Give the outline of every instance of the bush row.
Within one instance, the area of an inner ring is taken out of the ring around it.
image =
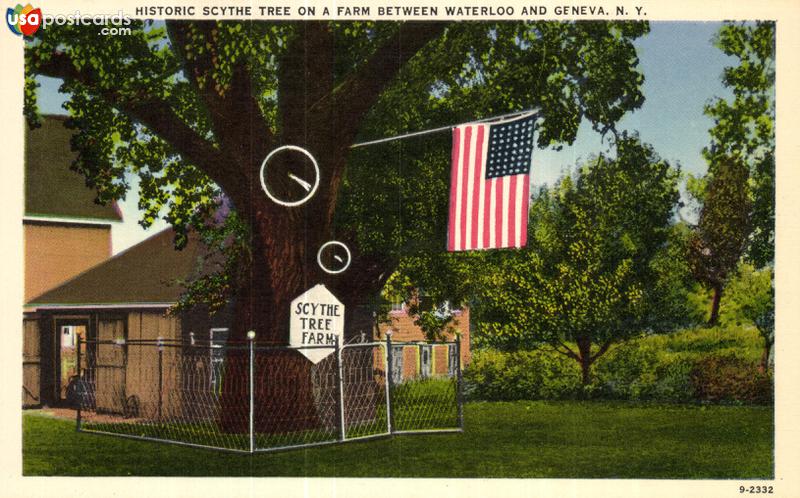
[[[534,351],[504,352],[492,350],[476,351],[470,364],[464,373],[465,393],[470,399],[503,400],[529,399],[546,400],[593,398],[645,401],[748,403],[768,404],[774,399],[771,372],[759,372],[760,343],[756,331],[740,328],[727,329],[696,329],[665,336],[653,336],[635,340],[613,347],[592,366],[592,384],[582,387],[580,367],[577,362],[545,347]]]

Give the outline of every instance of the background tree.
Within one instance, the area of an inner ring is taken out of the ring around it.
[[[694,192],[703,205],[689,252],[689,260],[697,280],[713,292],[708,326],[716,325],[719,319],[720,302],[726,281],[737,266],[741,257],[745,256],[758,266],[769,264],[774,258],[774,173],[774,134],[775,111],[774,82],[775,22],[752,23],[728,23],[721,28],[715,42],[723,52],[738,59],[738,65],[726,67],[722,78],[723,84],[733,92],[733,100],[717,99],[704,110],[714,121],[714,126],[709,131],[712,143],[703,151],[709,167],[705,180],[694,184]]]
[[[732,159],[728,159],[715,166],[713,175],[707,185],[699,220],[689,244],[688,253],[689,264],[696,279],[713,293],[708,325],[713,326],[718,323],[720,303],[724,287],[730,275],[736,268],[749,243],[749,236],[752,230],[750,220],[752,204],[747,185],[749,176],[746,166]]]
[[[716,46],[726,54],[737,59],[736,65],[726,67],[722,77],[723,84],[733,92],[732,100],[719,98],[705,108],[706,114],[714,119],[714,126],[710,129],[711,143],[704,151],[709,167],[709,176],[716,175],[718,166],[730,160],[742,162],[750,173],[747,188],[752,200],[752,231],[746,255],[758,268],[767,265],[774,260],[775,172],[774,152],[775,145],[775,24],[772,20],[753,23],[727,23],[721,28],[715,41]]]
[[[623,136],[616,143],[616,157],[601,155],[595,161],[585,164],[573,177],[565,177],[552,189],[543,188],[533,200],[531,207],[529,249],[512,253],[498,251],[487,257],[492,270],[479,272],[486,276],[478,287],[478,342],[504,349],[532,348],[547,344],[581,365],[584,386],[590,382],[591,365],[615,343],[643,333],[667,330],[677,326],[674,317],[681,316],[679,308],[685,300],[670,298],[671,286],[658,283],[670,273],[663,252],[672,230],[671,221],[678,199],[677,185],[679,173],[636,138]]]
[[[769,266],[759,270],[750,264],[745,263],[740,265],[728,284],[726,292],[727,296],[726,301],[720,312],[720,320],[722,324],[746,324],[755,326],[764,341],[764,350],[762,355],[760,368],[762,372],[767,370],[772,360],[772,347],[774,343],[774,312],[775,308],[774,293],[774,270]]]

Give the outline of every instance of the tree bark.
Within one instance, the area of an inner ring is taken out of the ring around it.
[[[579,352],[579,362],[581,366],[582,376],[582,384],[585,389],[591,382],[591,365],[593,360],[591,356],[591,340],[587,337],[581,337],[577,339],[577,343]]]
[[[716,326],[718,322],[719,318],[720,303],[723,291],[723,286],[718,284],[714,286],[713,291],[713,296],[711,306],[710,317],[707,325],[710,327]]]

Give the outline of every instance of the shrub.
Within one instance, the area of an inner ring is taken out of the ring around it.
[[[475,351],[472,362],[464,373],[467,398],[492,400],[543,399],[569,399],[584,396],[617,400],[684,402],[694,401],[715,402],[770,403],[773,398],[771,375],[758,373],[758,363],[763,345],[757,331],[752,328],[735,326],[726,328],[706,328],[690,329],[667,335],[648,336],[615,346],[594,364],[592,384],[583,389],[578,363],[548,349],[510,353],[491,350]]]
[[[565,399],[577,397],[581,391],[580,370],[577,363],[556,353],[542,350],[526,351],[508,353],[491,350],[476,351],[469,366],[464,372],[465,392],[469,398],[490,400],[547,399]]]
[[[696,361],[690,373],[690,378],[695,398],[700,401],[713,402],[731,402],[767,404],[773,402],[773,388],[771,374],[760,372],[757,363],[735,356],[728,355],[724,356],[712,356]]]
[[[654,341],[635,341],[620,346],[599,359],[596,365],[593,390],[595,396],[613,399],[638,400],[685,401],[691,400],[691,386],[689,380],[689,373],[692,367],[691,355],[683,354],[671,354],[660,349]]]

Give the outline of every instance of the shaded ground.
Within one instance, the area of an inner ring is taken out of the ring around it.
[[[325,476],[422,477],[695,478],[771,478],[773,474],[773,407],[728,406],[638,405],[598,402],[521,402],[468,403],[465,408],[465,430],[464,434],[400,436],[385,439],[268,454],[241,455],[75,432],[74,422],[37,412],[26,412],[23,418],[23,472],[27,475]]]

